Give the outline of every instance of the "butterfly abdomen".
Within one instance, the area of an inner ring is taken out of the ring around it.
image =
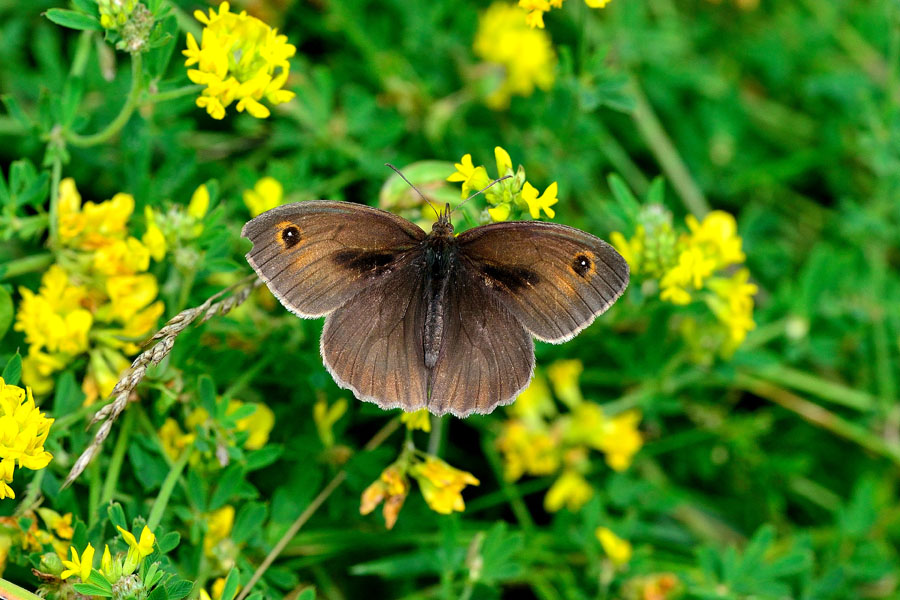
[[[424,290],[426,306],[423,340],[425,365],[429,369],[435,368],[443,342],[445,303],[449,281],[456,262],[456,245],[453,237],[431,233],[423,243],[425,247],[425,286]]]

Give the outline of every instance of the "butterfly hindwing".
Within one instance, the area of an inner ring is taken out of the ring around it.
[[[491,224],[468,230],[457,237],[460,261],[477,274],[478,282],[498,298],[530,333],[543,341],[561,343],[572,338],[609,307],[624,292],[629,280],[628,264],[608,243],[580,230],[558,224],[530,221]]]
[[[254,243],[246,259],[284,306],[299,316],[309,318],[322,316],[336,309],[362,290],[390,273],[419,245],[426,234],[415,224],[385,211],[349,202],[309,201],[284,205],[268,211],[249,221],[242,230],[242,235]]]

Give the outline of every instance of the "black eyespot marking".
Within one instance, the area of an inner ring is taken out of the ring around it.
[[[395,257],[393,253],[385,252],[358,250],[344,250],[334,255],[333,261],[338,265],[349,270],[355,271],[361,274],[369,273],[377,275],[386,271],[389,266],[393,263]]]
[[[288,226],[282,230],[281,235],[282,240],[286,249],[290,249],[298,243],[300,242],[301,238],[299,229],[294,226]]]
[[[583,277],[593,269],[593,262],[591,257],[583,253],[579,253],[574,257],[571,267],[576,274]]]
[[[495,265],[482,265],[480,270],[488,277],[513,292],[517,290],[525,287],[537,285],[541,280],[539,275],[533,270],[523,267],[506,267]]]

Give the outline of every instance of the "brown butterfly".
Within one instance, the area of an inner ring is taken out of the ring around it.
[[[477,227],[454,236],[448,204],[428,234],[415,224],[389,212],[349,202],[307,201],[276,207],[247,222],[241,233],[254,244],[246,259],[286,308],[303,318],[327,317],[319,344],[324,363],[338,385],[351,390],[361,400],[408,411],[424,408],[439,416],[449,412],[459,417],[494,411],[497,406],[511,403],[529,384],[535,365],[532,336],[554,344],[571,339],[614,303],[626,288],[630,274],[626,261],[609,244],[588,233],[562,225],[536,221],[495,223]]]

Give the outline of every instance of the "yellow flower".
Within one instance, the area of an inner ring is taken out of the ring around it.
[[[691,234],[689,244],[704,247],[704,253],[715,261],[717,268],[744,262],[746,257],[742,250],[742,240],[737,234],[737,226],[734,217],[729,213],[722,211],[711,211],[701,223],[692,215],[686,216],[686,222]]]
[[[593,441],[592,446],[604,452],[607,464],[616,471],[623,471],[631,464],[633,457],[641,448],[643,440],[637,427],[641,418],[640,411],[631,410],[622,413],[612,418],[605,419],[602,426]]]
[[[114,565],[110,551],[108,545],[105,545],[103,554],[101,560],[101,566],[100,571],[110,579],[113,580],[112,576],[114,569]]]
[[[62,354],[50,354],[37,350],[37,346],[30,346],[27,355],[23,358],[22,369],[22,381],[32,388],[33,393],[40,395],[45,394],[53,389],[54,382],[52,374],[64,368],[72,358]]]
[[[580,473],[571,469],[566,469],[549,489],[544,499],[544,507],[549,512],[558,512],[564,505],[572,512],[578,511],[593,495],[593,489]]]
[[[628,241],[621,232],[615,231],[610,234],[610,241],[614,248],[619,252],[629,265],[632,276],[637,275],[640,271],[641,263],[641,259],[644,249],[644,229],[642,225],[637,225],[635,236]]]
[[[462,158],[460,163],[455,163],[456,172],[447,177],[447,181],[454,182],[462,182],[462,186],[461,197],[465,198],[469,196],[471,191],[479,191],[488,185],[491,181],[484,166],[474,166],[472,159],[471,154],[465,154]]]
[[[396,522],[403,504],[410,490],[410,485],[404,473],[395,465],[391,465],[382,472],[378,479],[365,489],[361,497],[360,514],[365,515],[370,513],[384,500],[383,515],[387,529],[392,529]]]
[[[144,273],[135,275],[126,275],[111,277],[106,281],[106,292],[111,301],[113,315],[122,322],[126,323],[140,311],[146,307],[156,298],[158,291],[158,285],[155,277],[151,274]]]
[[[514,481],[520,478],[523,474],[538,475],[548,475],[554,473],[559,467],[561,459],[560,447],[557,440],[542,426],[534,426],[530,427],[518,420],[511,420],[503,423],[502,431],[496,442],[497,447],[503,456],[504,464],[504,477],[509,481]]]
[[[73,575],[78,575],[82,582],[87,582],[90,576],[92,569],[92,564],[94,553],[94,547],[89,543],[82,554],[80,559],[74,547],[70,547],[72,561],[63,560],[63,565],[67,568],[59,576],[64,580]]]
[[[98,0],[101,26],[106,29],[116,29],[126,23],[136,4],[136,0]]]
[[[313,418],[320,438],[326,448],[331,448],[334,444],[334,439],[333,426],[346,412],[348,405],[347,400],[343,398],[338,399],[333,405],[329,406],[327,401],[324,397],[320,397],[313,408]]]
[[[612,0],[585,0],[586,5],[591,8],[604,8]]]
[[[124,371],[130,366],[130,362],[117,350],[107,347],[100,347],[90,351],[88,369],[82,384],[82,390],[85,395],[84,406],[89,406],[99,399],[104,399],[109,396]]]
[[[489,107],[496,109],[507,108],[511,95],[530,96],[536,87],[545,90],[549,90],[555,79],[556,56],[547,33],[533,28],[524,12],[516,6],[502,2],[495,2],[480,16],[478,28],[473,45],[475,53],[486,62],[499,65],[502,75],[501,84],[485,99]],[[533,17],[531,23],[536,24]]]
[[[229,2],[221,2],[218,13],[210,9],[209,17],[200,11],[195,11],[194,16],[205,25],[200,45],[189,32],[187,38],[187,49],[181,53],[187,57],[185,66],[198,65],[195,69],[188,69],[188,76],[194,83],[206,85],[196,104],[206,109],[209,115],[216,119],[224,118],[226,108],[236,100],[238,112],[245,111],[257,118],[267,118],[271,111],[259,101],[265,99],[271,106],[286,102],[294,97],[293,93],[282,89],[290,72],[289,58],[295,54],[296,48],[287,42],[287,38],[258,19],[247,15],[246,10],[238,14],[229,12]]]
[[[81,209],[82,200],[73,178],[64,178],[59,185],[58,207],[59,223],[59,235],[62,243],[66,244],[80,235],[84,227],[84,221]]]
[[[167,455],[173,460],[177,459],[186,447],[193,443],[196,436],[195,432],[186,433],[181,430],[177,422],[171,418],[167,418],[158,431],[158,435],[162,446]]]
[[[275,416],[272,410],[264,403],[254,403],[255,411],[246,417],[239,419],[236,423],[236,429],[239,431],[246,431],[250,433],[243,447],[248,450],[257,450],[263,447],[268,441],[270,433],[275,423]],[[228,414],[234,411],[242,405],[240,401],[233,400],[229,404]]]
[[[193,193],[187,209],[187,214],[195,219],[200,220],[205,216],[208,210],[210,202],[210,195],[206,185],[202,184],[196,188],[196,189]]]
[[[245,190],[243,193],[243,200],[251,215],[254,217],[281,204],[283,199],[283,185],[273,177],[267,176],[258,180],[255,184],[253,190]]]
[[[604,551],[613,563],[619,566],[623,565],[629,562],[632,556],[632,546],[628,541],[619,537],[609,529],[605,527],[598,527],[595,531],[595,535],[600,543]]]
[[[579,384],[579,380],[580,376],[583,371],[583,363],[579,360],[561,360],[553,363],[547,369],[547,376],[551,383],[557,397],[571,407],[574,407],[582,401],[582,396]]]
[[[43,507],[38,507],[37,511],[49,529],[51,529],[60,539],[71,539],[74,533],[72,525],[73,513],[68,513],[61,515],[51,509]]]
[[[207,530],[204,540],[204,550],[207,555],[211,555],[215,546],[228,537],[231,533],[234,524],[235,510],[233,506],[226,505],[210,513],[206,517]]]
[[[149,266],[150,256],[150,250],[134,237],[129,237],[124,240],[116,240],[96,250],[93,255],[93,267],[95,272],[104,275],[128,275],[147,270]]]
[[[436,512],[443,514],[449,514],[454,511],[461,512],[465,507],[461,492],[468,485],[479,485],[480,483],[474,476],[469,473],[455,468],[438,458],[428,455],[423,462],[418,463],[411,468],[411,474],[417,479],[424,498],[429,507]]]
[[[81,199],[74,182],[70,177],[60,182],[59,209],[60,238],[64,245],[84,250],[95,250],[117,239],[123,239],[127,232],[126,225],[134,209],[134,198],[129,194],[119,193],[109,200],[101,203],[87,202],[81,207]]]
[[[167,244],[165,236],[156,222],[155,214],[152,208],[148,206],[145,209],[145,217],[147,224],[147,229],[141,240],[148,250],[152,258],[156,261],[161,261],[165,255],[167,248]]]
[[[45,348],[52,353],[59,352],[71,355],[79,354],[87,348],[89,331],[93,322],[93,318],[90,312],[80,306],[87,296],[87,289],[82,286],[72,285],[64,270],[57,265],[53,265],[43,274],[41,287],[38,294],[20,286],[22,301],[19,307],[14,328],[25,333],[25,339],[36,352]]]
[[[532,218],[536,219],[540,217],[541,210],[543,210],[551,219],[555,217],[555,211],[550,207],[558,202],[557,195],[557,182],[551,183],[542,195],[538,197],[538,190],[528,182],[526,180],[521,193],[521,198],[527,205]]]
[[[496,146],[494,150],[496,164],[497,166],[498,178],[513,173],[512,161],[510,156],[506,150],[500,146]]]
[[[155,536],[146,525],[144,526],[139,540],[130,532],[118,526],[116,527],[122,535],[129,547],[124,566],[124,574],[132,574],[144,558],[153,552],[153,546],[156,540]]]
[[[403,412],[400,416],[400,422],[406,424],[409,430],[421,430],[427,432],[431,432],[431,421],[429,412],[425,409],[411,412]]]
[[[554,416],[557,411],[550,393],[546,378],[539,372],[533,378],[529,385],[517,398],[515,402],[506,410],[532,426],[541,422],[543,418]]]
[[[681,252],[678,259],[678,264],[665,273],[660,282],[661,291],[660,298],[679,305],[687,304],[691,301],[690,288],[697,289],[701,288],[705,279],[713,273],[716,267],[715,259],[704,254],[701,248],[696,246],[690,246]]]
[[[493,222],[500,222],[505,221],[509,218],[511,211],[511,206],[508,204],[503,204],[492,208],[488,208],[488,212],[490,217]]]
[[[8,484],[13,480],[13,470],[16,464],[21,468],[38,470],[47,466],[52,458],[51,454],[43,448],[54,419],[47,419],[35,405],[31,389],[6,384],[0,376],[0,460],[0,479],[3,483],[0,493],[0,498],[15,496]]]
[[[730,341],[729,346],[735,348],[743,342],[748,332],[756,327],[753,318],[754,296],[758,291],[758,286],[748,282],[750,274],[747,268],[737,270],[732,277],[726,279],[717,277],[711,278],[706,285],[716,294],[706,300],[715,315],[728,328]]]

